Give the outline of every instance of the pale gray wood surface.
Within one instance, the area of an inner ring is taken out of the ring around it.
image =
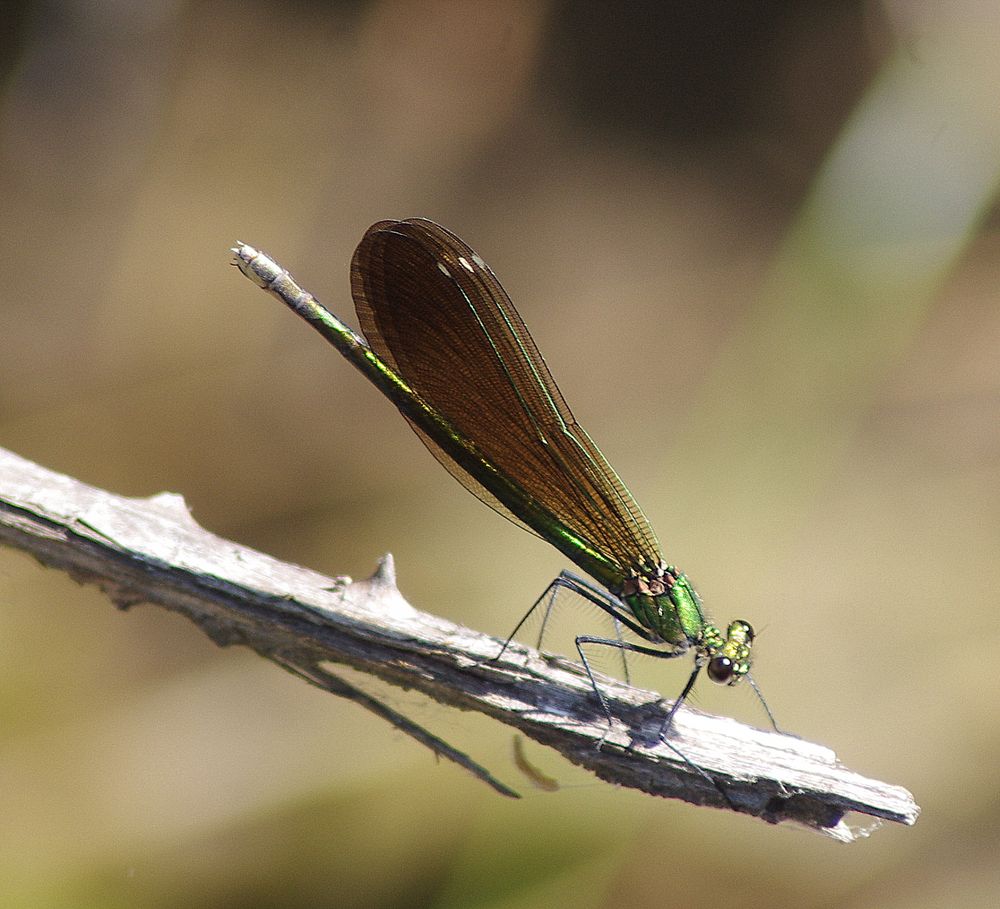
[[[499,640],[414,609],[397,591],[391,557],[386,557],[372,579],[329,578],[213,535],[194,523],[180,495],[163,494],[144,499],[121,497],[47,470],[0,448],[0,542],[27,551],[44,564],[70,573],[78,582],[98,584],[120,608],[148,602],[186,615],[219,645],[242,644],[314,684],[377,713],[442,756],[459,763],[507,796],[516,794],[475,761],[334,674],[328,664],[345,664],[401,687],[416,689],[443,704],[484,713],[551,747],[604,780],[649,793],[751,814],[772,823],[791,821],[848,843],[869,833],[884,819],[913,825],[920,811],[908,790],[860,776],[841,765],[830,748],[684,707],[678,714],[669,741],[705,773],[697,772],[656,736],[670,703],[657,694],[601,679],[615,719],[611,731],[583,671],[575,662],[512,644],[498,661]],[[851,823],[850,812],[863,816]]]

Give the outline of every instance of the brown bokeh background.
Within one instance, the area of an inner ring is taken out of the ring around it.
[[[798,3],[340,2],[61,2],[5,4],[0,102],[0,332],[0,444],[49,467],[129,496],[178,491],[209,530],[331,574],[365,575],[391,549],[403,593],[419,607],[503,637],[563,562],[554,551],[491,514],[441,471],[389,404],[305,327],[226,264],[236,238],[266,248],[332,309],[353,322],[347,276],[352,247],[373,220],[421,215],[443,222],[477,248],[505,283],[575,411],[643,504],[671,559],[689,571],[717,620],[746,616],[761,630],[755,675],[784,727],[832,746],[852,769],[910,787],[925,810],[915,829],[887,828],[853,847],[735,816],[613,790],[529,745],[529,758],[564,787],[510,803],[351,705],[320,694],[245,651],[216,649],[189,623],[148,606],[120,614],[100,595],[11,551],[0,551],[0,884],[8,907],[260,906],[419,907],[983,906],[998,892],[996,610],[1000,591],[1000,237],[992,199],[1000,166],[998,12],[983,3]],[[394,703],[523,789],[504,729],[394,692]],[[762,724],[752,692],[702,689],[699,706]],[[640,680],[672,697],[686,670],[657,663]],[[595,621],[566,604],[573,629]]]

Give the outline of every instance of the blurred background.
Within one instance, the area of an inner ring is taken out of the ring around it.
[[[401,591],[417,606],[502,638],[562,566],[559,553],[492,514],[442,471],[391,406],[308,328],[227,265],[236,239],[265,248],[334,311],[356,325],[347,280],[351,252],[370,222],[419,215],[442,222],[474,246],[503,280],[576,413],[643,505],[671,561],[686,569],[719,622],[745,616],[760,630],[755,675],[783,727],[831,746],[852,770],[911,788],[924,812],[914,829],[891,826],[848,848],[802,831],[608,788],[529,742],[528,760],[563,784],[559,793],[534,792],[513,764],[509,730],[394,692],[393,703],[527,793],[512,803],[355,707],[313,690],[248,652],[218,649],[185,620],[148,606],[120,614],[98,593],[13,551],[0,551],[0,883],[7,907],[587,907],[700,906],[976,907],[992,903],[999,885],[996,761],[1000,700],[993,672],[1000,579],[1000,233],[993,198],[1000,169],[1000,10],[980,2],[565,3],[537,0],[293,2],[6,2],[0,92],[0,338],[0,444],[48,467],[128,496],[178,492],[209,530],[329,574],[365,577],[385,550],[395,553]],[[764,726],[751,691],[702,687],[697,705]],[[688,669],[656,662],[640,681],[674,697]],[[566,607],[579,634],[595,617]]]

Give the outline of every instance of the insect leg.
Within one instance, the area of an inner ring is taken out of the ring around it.
[[[585,635],[576,637],[575,641],[577,650],[590,682],[608,720],[610,730],[613,720],[606,698],[597,684],[590,666],[582,647],[585,644],[596,644],[613,647],[623,651],[634,652],[652,656],[662,659],[667,659],[682,655],[684,651],[680,650],[670,651],[619,640]]]
[[[756,682],[751,675],[747,674],[747,679],[760,702],[775,732],[784,735],[793,735],[780,728],[777,724],[773,714],[764,698],[762,693]]]
[[[629,616],[626,606],[609,592],[570,571],[564,570],[548,586],[519,621],[504,643],[500,651],[494,659],[499,659],[527,620],[539,606],[545,603],[545,612],[538,641],[539,648],[557,594],[560,589],[565,589],[573,592],[590,602],[612,617],[619,643],[624,644],[621,640],[620,631],[621,626],[625,626],[641,637],[651,641],[649,631],[639,625]]]
[[[628,642],[590,636],[577,636],[576,641],[577,650],[591,684],[608,720],[608,734],[612,729],[613,720],[607,700],[597,684],[589,663],[582,648],[582,644],[599,644],[618,648],[623,651],[635,652],[663,659],[668,659],[684,655],[685,650],[664,650]],[[660,728],[658,738],[693,771],[702,777],[716,789],[731,808],[738,810],[724,786],[707,771],[695,763],[667,739],[667,734],[677,711],[690,693],[700,672],[701,667],[696,665],[679,697],[675,701]]]

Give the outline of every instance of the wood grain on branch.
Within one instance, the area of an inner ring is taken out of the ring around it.
[[[920,811],[907,790],[866,778],[844,768],[829,749],[794,737],[760,730],[686,707],[678,713],[667,746],[656,735],[670,706],[660,695],[601,678],[615,720],[611,729],[579,665],[513,643],[499,660],[500,641],[413,608],[397,590],[390,556],[369,580],[332,579],[212,535],[194,522],[180,496],[165,493],[146,499],[121,497],[47,470],[0,448],[0,542],[30,553],[44,564],[67,572],[80,582],[98,584],[120,608],[145,601],[186,615],[219,645],[242,644],[311,683],[373,711],[442,756],[459,763],[505,795],[517,795],[469,757],[336,675],[330,666],[342,663],[403,688],[415,689],[444,704],[487,714],[545,745],[608,782],[653,794],[747,813],[772,823],[791,821],[846,842],[867,834],[878,821],[854,828],[844,818],[850,812],[912,825]]]

